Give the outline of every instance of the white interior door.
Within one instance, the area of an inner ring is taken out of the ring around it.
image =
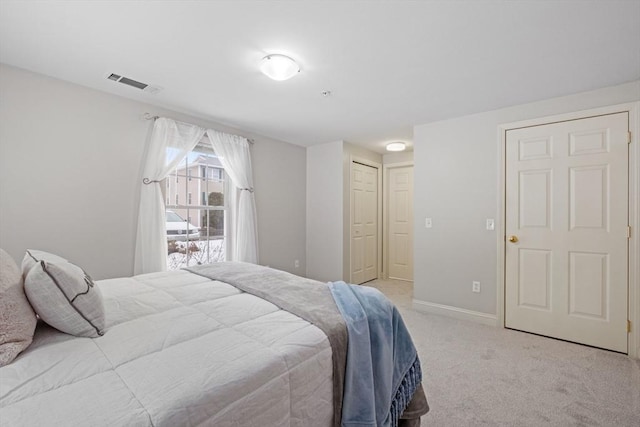
[[[378,264],[378,224],[377,203],[378,197],[377,168],[353,162],[351,170],[351,282],[357,284],[363,283],[377,278]]]
[[[627,353],[628,243],[628,114],[626,112],[506,131],[505,290],[505,326],[511,328]]]
[[[402,167],[389,169],[389,186],[388,209],[388,275],[389,279],[413,280],[413,166]]]

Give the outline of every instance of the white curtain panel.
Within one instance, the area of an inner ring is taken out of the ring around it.
[[[235,239],[233,239],[233,251],[229,260],[254,263],[258,264],[257,220],[253,184],[252,170],[249,143],[246,138],[209,129],[207,133],[214,151],[218,157],[225,171],[239,192],[237,212],[235,216]]]
[[[203,137],[205,130],[199,127],[165,118],[157,118],[154,124],[151,138],[147,151],[143,173],[143,184],[141,189],[134,268],[135,274],[148,273],[167,270],[167,250],[165,204],[160,186],[169,173],[181,162]]]

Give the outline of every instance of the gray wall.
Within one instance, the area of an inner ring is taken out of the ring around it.
[[[287,271],[304,276],[307,268],[306,247],[306,148],[254,135],[255,143],[252,148],[252,159],[254,174],[254,184],[258,218],[259,258],[260,264]],[[294,266],[295,260],[299,261],[299,267]]]
[[[171,111],[108,94],[0,64],[0,245],[20,262],[26,248],[38,248],[56,253],[80,265],[97,279],[132,275],[142,157],[151,122],[140,119],[145,112],[174,118],[203,126],[253,138],[256,142],[252,149],[258,218],[260,263],[299,273],[305,272],[305,149]],[[300,260],[300,268],[294,269],[294,259]]]
[[[413,162],[414,157],[413,155],[413,151],[405,151],[403,152],[399,152],[387,153],[383,155],[383,162],[386,166],[386,164],[400,163],[409,162]]]
[[[487,231],[484,224],[487,218],[498,219],[498,180],[500,149],[498,141],[498,126],[505,123],[640,100],[640,81],[627,84],[528,104],[414,127],[414,163],[415,181],[414,214],[415,221],[414,250],[415,277],[414,296],[416,300],[496,315],[496,291],[497,275],[496,268],[497,247],[496,235],[502,224],[496,224],[496,231]],[[473,280],[481,281],[482,293],[471,293],[471,284]],[[433,228],[425,229],[424,222],[426,217],[433,218]]]
[[[307,273],[307,277],[322,281],[334,281],[342,279],[343,265],[343,184],[343,141],[338,141],[307,147]]]

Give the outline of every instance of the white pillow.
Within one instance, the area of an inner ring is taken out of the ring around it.
[[[36,325],[36,316],[25,295],[23,284],[23,278],[17,265],[8,253],[0,248],[0,367],[10,363],[21,352],[29,346],[32,341]]]
[[[23,258],[21,267],[22,271],[23,278],[25,279],[31,268],[42,260],[50,262],[59,263],[68,262],[67,260],[59,256],[44,251],[38,250],[28,249],[24,257]]]
[[[32,306],[41,319],[53,327],[61,331],[72,335],[86,337],[97,337],[104,334],[105,317],[102,296],[90,277],[79,267],[68,262],[49,262],[42,260],[30,269],[25,280],[25,292]]]

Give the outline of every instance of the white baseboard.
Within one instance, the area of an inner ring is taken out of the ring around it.
[[[495,315],[469,310],[451,306],[434,303],[413,299],[413,308],[417,311],[441,315],[474,322],[492,326],[497,326],[497,316]]]

